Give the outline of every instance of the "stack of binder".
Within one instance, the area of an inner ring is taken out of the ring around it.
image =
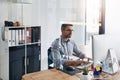
[[[13,46],[21,44],[24,44],[25,42],[25,30],[23,29],[12,29],[8,30],[8,44],[9,46]]]

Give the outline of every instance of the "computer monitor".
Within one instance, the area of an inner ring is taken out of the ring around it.
[[[105,59],[108,52],[108,49],[112,48],[113,49],[114,49],[118,60],[120,61],[120,37],[119,36],[111,35],[96,35],[92,36],[92,51],[93,55],[94,65],[95,66],[99,63],[97,62],[101,62]]]

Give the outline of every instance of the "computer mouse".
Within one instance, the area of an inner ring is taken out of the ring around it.
[[[74,71],[74,68],[70,66],[69,66],[65,68],[67,71]]]

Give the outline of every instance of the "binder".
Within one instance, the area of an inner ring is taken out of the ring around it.
[[[19,43],[19,41],[18,30],[15,31],[16,35],[15,44],[18,45]]]
[[[31,43],[31,27],[27,27],[29,28],[26,28],[26,41],[27,43]]]
[[[32,30],[32,36],[31,34],[32,38],[32,42],[38,42],[40,38],[40,28],[38,27],[33,27]]]
[[[22,33],[22,42],[25,43],[25,30],[23,28]]]
[[[25,42],[24,34],[25,30],[23,29],[21,29],[21,44],[24,44]]]
[[[21,28],[18,33],[19,39],[19,44],[22,44],[22,35]]]
[[[15,42],[16,36],[15,30],[11,30],[12,32],[12,46],[15,46],[16,40]]]
[[[11,46],[12,46],[12,33],[11,32],[13,31],[9,30],[8,31],[8,35],[7,33],[8,37],[8,45]]]

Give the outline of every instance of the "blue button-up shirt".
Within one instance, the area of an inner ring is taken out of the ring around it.
[[[71,60],[72,58],[73,51],[78,57],[83,53],[77,48],[77,46],[73,40],[69,39],[68,41],[63,41],[65,40],[61,37],[59,38],[57,38],[52,44],[53,54],[54,52],[53,56],[53,60],[57,61],[59,63],[64,64],[66,60]]]

